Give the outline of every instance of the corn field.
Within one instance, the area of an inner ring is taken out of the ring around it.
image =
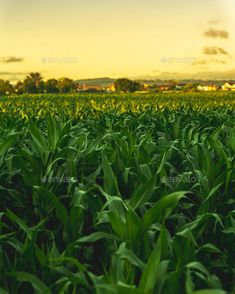
[[[92,94],[52,96],[42,95],[0,98],[0,294],[32,293],[87,294],[212,294],[235,293],[235,97],[234,93],[200,94],[174,94],[154,95],[120,94],[104,95]]]

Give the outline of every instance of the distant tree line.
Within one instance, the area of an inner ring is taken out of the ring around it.
[[[42,75],[37,72],[31,72],[23,81],[19,81],[14,85],[7,80],[0,79],[0,95],[23,94],[27,93],[29,94],[52,93],[50,94],[63,93],[67,93],[74,92],[78,91],[78,84],[73,80],[68,78],[50,79],[44,81]],[[115,90],[119,92],[133,92],[138,91],[143,89],[143,86],[139,83],[125,78],[121,78],[116,80],[114,84]]]
[[[51,79],[46,80],[48,81],[43,81],[43,78],[41,74],[37,72],[33,73],[31,73],[27,76],[23,82],[19,81],[14,85],[12,85],[9,81],[0,79],[0,95],[19,94],[30,93],[28,94],[50,93],[68,93],[74,91],[76,91],[77,85],[72,79],[67,78]]]

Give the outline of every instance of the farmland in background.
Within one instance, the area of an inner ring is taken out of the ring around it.
[[[212,294],[235,293],[235,97],[235,93],[229,93],[131,94],[24,95],[0,98],[0,294],[36,293],[159,294]]]

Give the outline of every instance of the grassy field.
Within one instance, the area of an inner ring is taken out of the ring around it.
[[[88,94],[57,96],[29,96],[0,98],[0,294],[37,293],[149,294],[212,294],[235,293],[235,93],[198,94],[180,93],[179,94],[145,95],[114,94],[110,95]]]

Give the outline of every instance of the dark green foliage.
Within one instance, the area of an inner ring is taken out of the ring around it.
[[[132,81],[128,79],[124,78],[119,78],[121,79],[117,79],[114,84],[115,85],[115,89],[116,91],[133,92],[137,91],[141,89],[141,87],[140,83],[136,82],[137,81]]]
[[[0,121],[0,293],[39,293],[156,294],[213,294],[234,293],[235,289],[235,142],[235,113],[227,108],[196,111],[191,109],[155,111],[150,109],[140,112],[119,113],[115,110],[91,114],[88,106],[77,116],[61,111],[57,101],[54,105],[50,99],[43,101],[49,104],[54,117],[46,115],[32,116],[38,111],[30,108],[35,102],[34,97],[20,108],[28,115],[27,119],[8,114],[14,110],[8,104],[9,113],[1,114]],[[99,103],[99,99],[91,103]]]

